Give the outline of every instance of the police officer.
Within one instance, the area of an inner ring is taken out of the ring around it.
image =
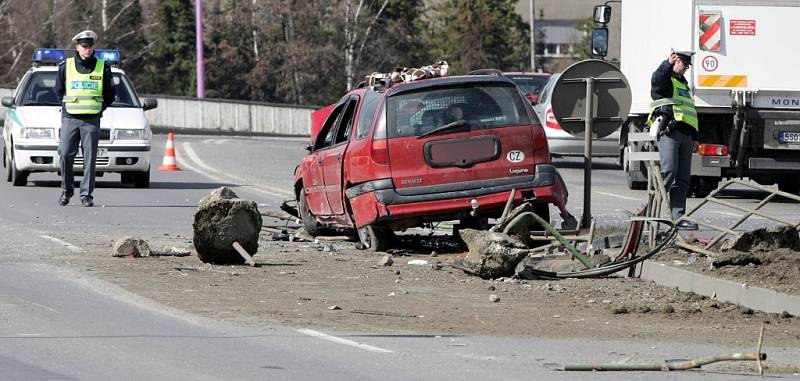
[[[681,230],[698,230],[698,224],[687,220],[680,220],[685,213],[687,196],[690,186],[692,152],[697,150],[699,143],[699,125],[693,97],[684,74],[692,64],[691,62],[694,52],[689,51],[671,52],[667,60],[663,61],[652,75],[651,82],[651,94],[650,115],[648,119],[648,125],[652,126],[659,115],[662,123],[656,123],[661,129],[657,138],[662,176],[669,194],[671,214],[674,221],[678,221],[676,227]]]
[[[94,190],[96,158],[102,113],[114,100],[116,94],[109,65],[104,60],[94,57],[94,45],[98,35],[89,29],[79,33],[72,38],[76,51],[74,56],[59,64],[55,87],[58,97],[62,99],[62,120],[58,150],[60,157],[60,169],[62,177],[61,194],[58,201],[61,206],[67,205],[74,192],[74,181],[73,164],[80,144],[83,154],[83,176],[80,186],[81,204],[86,208],[94,205],[92,194]]]

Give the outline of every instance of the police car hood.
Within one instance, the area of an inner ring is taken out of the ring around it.
[[[101,119],[101,128],[128,129],[140,129],[145,127],[145,122],[143,112],[141,108],[133,108],[111,107],[105,110]],[[29,106],[25,107],[19,107],[17,114],[25,127],[60,127],[61,123],[61,116],[60,107],[44,107]]]

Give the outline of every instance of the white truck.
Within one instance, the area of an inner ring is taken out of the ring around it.
[[[645,121],[649,112],[651,75],[672,49],[696,51],[691,69],[686,75],[693,93],[699,117],[701,148],[692,161],[692,192],[695,197],[705,197],[724,178],[748,178],[764,185],[777,184],[780,190],[796,194],[800,191],[800,81],[800,51],[797,47],[795,25],[800,19],[800,0],[777,1],[767,0],[750,1],[736,0],[672,0],[664,3],[647,0],[626,0],[622,3],[621,32],[621,69],[630,83],[633,99],[629,118],[622,129],[623,166],[627,173],[629,187],[642,189],[647,184],[643,166],[625,160],[625,153],[640,148],[625,140],[626,133],[646,130]]]

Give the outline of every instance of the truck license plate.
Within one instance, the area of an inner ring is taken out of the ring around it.
[[[800,143],[800,132],[793,132],[781,131],[779,134],[779,141],[782,143]]]

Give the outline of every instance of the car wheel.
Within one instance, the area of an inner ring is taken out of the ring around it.
[[[7,182],[11,182],[12,178],[11,169],[9,161],[10,156],[6,153],[6,149],[3,152],[3,163],[5,168],[6,180]]]
[[[800,182],[794,181],[778,181],[778,189],[784,192],[796,195],[800,194]]]
[[[712,191],[716,189],[719,184],[719,178],[707,176],[697,176],[692,178],[691,186],[691,190],[693,197],[698,198],[704,198],[708,196]]]
[[[133,173],[133,183],[136,188],[148,188],[150,184],[150,170],[148,167],[148,170],[144,172],[137,172]]]
[[[316,236],[322,234],[322,228],[320,224],[313,215],[308,208],[306,199],[306,195],[304,190],[301,186],[297,201],[298,209],[298,213],[299,213],[306,231],[312,236]]]
[[[9,162],[9,166],[8,171],[10,174],[11,181],[14,186],[26,186],[28,178],[28,172],[22,171],[17,170],[16,166],[15,161],[12,154],[12,156]]]
[[[394,233],[388,226],[376,225],[372,224],[358,229],[359,240],[363,249],[371,251],[385,251],[391,248],[394,240]]]

